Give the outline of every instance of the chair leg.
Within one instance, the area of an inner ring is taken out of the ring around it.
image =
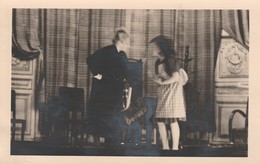
[[[24,141],[25,129],[25,125],[26,127],[25,123],[26,122],[22,123],[21,136],[21,141]]]
[[[15,123],[12,122],[11,133],[11,140],[15,140]]]
[[[15,140],[15,136],[16,124],[21,124],[21,141],[24,141],[24,138],[26,126],[26,122],[25,121],[23,122],[15,122],[15,120],[12,121],[11,134],[11,140]]]
[[[150,146],[152,141],[151,140],[152,135],[153,133],[153,129],[152,125],[149,125],[149,123],[146,127],[146,145],[149,146]]]

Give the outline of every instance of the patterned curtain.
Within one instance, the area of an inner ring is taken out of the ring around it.
[[[14,9],[13,11],[12,42],[12,56],[13,56],[20,59],[21,60],[28,60],[36,58],[40,55],[40,42],[38,34],[38,24],[39,26],[38,19],[38,10],[31,9],[18,10]]]
[[[189,63],[189,79],[200,93],[200,102],[201,106],[200,111],[201,111],[200,116],[203,122],[201,130],[208,131],[215,131],[214,106],[214,75],[217,56],[220,45],[221,33],[222,29],[221,24],[221,11],[213,10],[194,10],[190,11],[184,11],[184,43],[189,45],[190,49],[190,57],[194,59]]]
[[[249,49],[249,10],[223,10],[222,13],[222,22],[223,20],[222,26],[225,31],[235,40],[245,47],[245,48]]]

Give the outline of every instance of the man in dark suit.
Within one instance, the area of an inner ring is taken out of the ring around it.
[[[104,137],[106,144],[113,145],[119,141],[119,137],[120,131],[119,127],[120,117],[120,112],[122,109],[122,100],[124,79],[126,78],[126,73],[127,69],[126,67],[127,57],[126,52],[129,47],[129,35],[125,29],[121,28],[116,31],[113,41],[113,44],[102,48],[98,50],[92,55],[88,57],[87,62],[89,68],[93,75],[91,93],[87,111],[88,125],[88,129],[90,134],[94,135],[95,142],[99,145],[99,137]]]

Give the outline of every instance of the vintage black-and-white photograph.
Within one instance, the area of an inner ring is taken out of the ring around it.
[[[219,10],[209,9],[101,9],[12,8],[12,20],[11,95],[11,106],[10,155],[101,156],[142,156],[165,157],[248,157],[248,107],[249,95],[248,91],[249,81],[249,26],[250,13],[249,9],[225,9]]]

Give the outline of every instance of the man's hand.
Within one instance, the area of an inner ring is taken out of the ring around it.
[[[102,78],[102,75],[101,74],[97,74],[97,75],[93,77],[99,80],[103,79]]]

